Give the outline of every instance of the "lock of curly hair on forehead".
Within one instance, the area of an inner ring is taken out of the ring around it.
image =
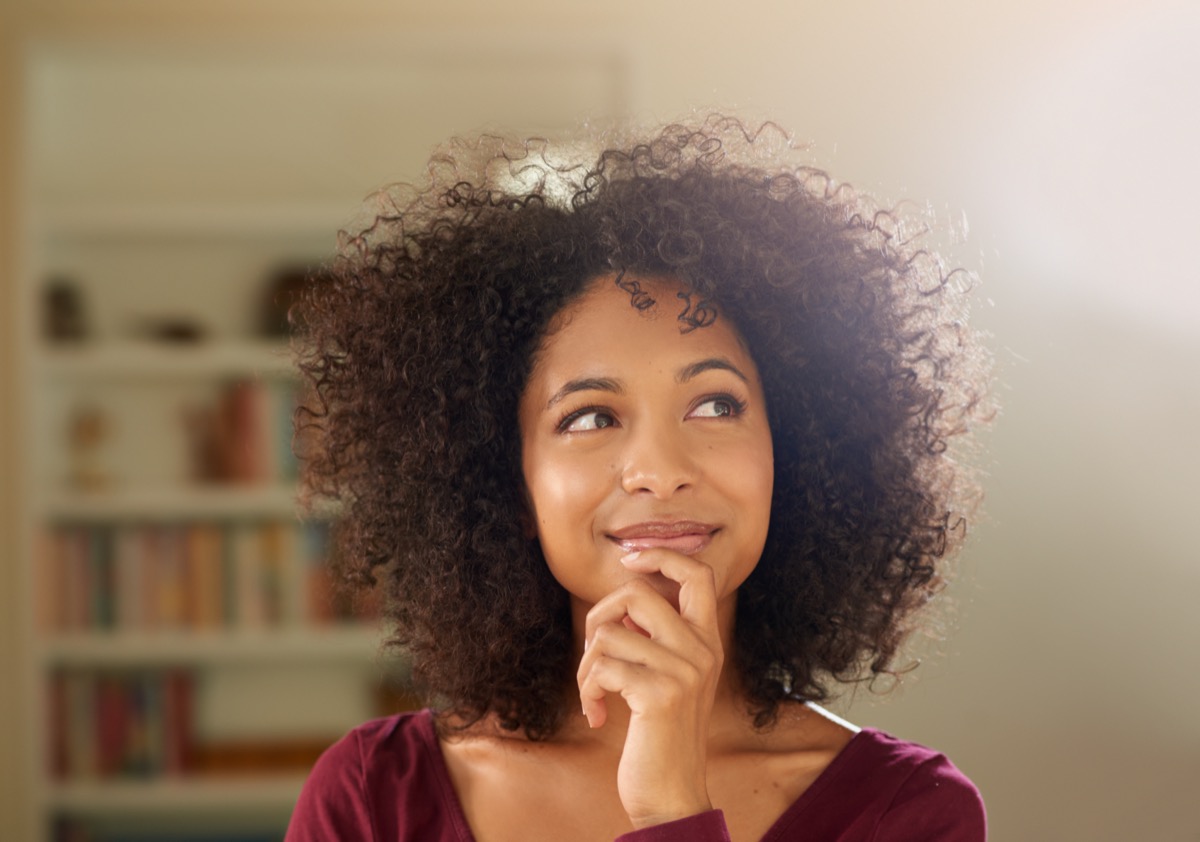
[[[656,306],[636,277],[673,276],[689,291],[677,306],[682,330],[700,330],[717,319],[730,319],[746,342],[762,376],[776,457],[769,538],[758,566],[739,591],[733,667],[759,727],[770,725],[784,700],[826,701],[840,684],[898,673],[900,646],[917,624],[933,621],[923,606],[940,590],[977,496],[971,472],[960,463],[969,430],[986,418],[988,357],[964,321],[968,286],[906,232],[906,219],[801,163],[785,134],[771,123],[753,131],[735,119],[712,117],[585,152],[584,144],[511,143],[494,136],[450,143],[431,160],[425,187],[392,187],[375,196],[368,224],[343,238],[329,278],[312,288],[293,314],[306,397],[296,416],[304,487],[311,497],[339,500],[337,566],[344,583],[383,592],[391,642],[411,657],[414,678],[432,704],[467,724],[489,714],[535,739],[553,735],[568,707],[574,669],[569,599],[548,571],[525,514],[517,406],[537,350],[553,317],[600,275],[613,276],[637,308]]]

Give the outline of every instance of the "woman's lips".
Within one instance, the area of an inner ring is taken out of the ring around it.
[[[695,555],[707,547],[711,541],[711,534],[705,535],[690,535],[673,538],[662,538],[630,539],[617,541],[618,545],[627,553],[654,548],[666,548],[687,555]]]
[[[629,553],[654,548],[665,548],[687,555],[694,555],[705,549],[711,542],[717,528],[709,524],[693,522],[677,522],[675,523],[644,523],[627,527],[610,534],[609,538],[619,545],[624,552]]]

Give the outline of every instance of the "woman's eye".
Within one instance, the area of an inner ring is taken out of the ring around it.
[[[560,425],[559,430],[565,432],[583,432],[601,429],[613,426],[615,420],[611,414],[602,410],[583,410],[567,417]]]
[[[730,396],[722,396],[708,399],[701,403],[690,413],[690,417],[712,418],[723,417],[729,417],[740,415],[745,409],[744,403]]]

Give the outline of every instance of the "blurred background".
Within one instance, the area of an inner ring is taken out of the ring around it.
[[[883,698],[861,690],[842,701],[848,717],[945,750],[985,793],[994,840],[1200,841],[1194,798],[1200,783],[1199,557],[1193,537],[1200,457],[1200,287],[1196,265],[1200,176],[1200,10],[1193,2],[1080,0],[661,3],[567,0],[158,4],[115,0],[2,0],[0,28],[0,839],[276,839],[311,755],[355,722],[401,700],[402,667],[374,657],[370,605],[331,605],[321,573],[325,537],[320,521],[298,528],[289,508],[291,465],[280,444],[293,384],[279,351],[278,308],[296,278],[328,255],[365,196],[383,183],[417,178],[432,146],[450,135],[494,127],[527,132],[574,128],[583,120],[655,122],[714,107],[774,119],[811,144],[810,160],[886,202],[916,201],[940,221],[930,241],[982,277],[972,318],[992,335],[1002,413],[985,439],[986,509],[960,562],[946,641],[922,646],[927,661],[899,691]]]

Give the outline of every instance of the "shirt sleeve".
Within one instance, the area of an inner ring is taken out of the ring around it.
[[[874,842],[986,842],[986,814],[981,796],[971,781],[943,756],[939,755],[920,764],[898,790],[877,824]]]
[[[617,838],[616,842],[730,842],[730,837],[725,821],[723,811],[716,809],[692,816],[626,833]]]
[[[284,842],[327,842],[331,840],[375,840],[375,835],[365,791],[360,736],[352,731],[324,752],[313,767],[303,787],[288,826]]]

